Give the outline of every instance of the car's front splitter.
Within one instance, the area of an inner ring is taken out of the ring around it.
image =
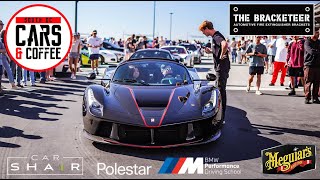
[[[213,135],[210,138],[206,139],[201,139],[184,143],[167,145],[140,145],[124,143],[111,139],[93,135],[84,130],[83,129],[84,136],[89,139],[95,142],[101,143],[103,144],[107,144],[120,146],[124,146],[138,148],[152,148],[156,149],[165,148],[170,148],[184,146],[188,146],[204,144],[212,142],[217,140],[221,135],[221,130],[219,130]]]

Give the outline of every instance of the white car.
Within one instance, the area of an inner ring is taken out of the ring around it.
[[[184,60],[184,65],[191,67],[195,66],[194,65],[193,59],[191,53],[187,51],[185,47],[181,46],[164,46],[159,49],[164,49],[170,51],[173,56],[178,56]]]
[[[184,46],[187,50],[187,51],[191,52],[192,58],[194,63],[200,64],[201,62],[201,53],[199,48],[197,48],[196,44],[182,43],[181,42],[180,46]]]
[[[100,54],[104,57],[101,60],[101,64],[111,62],[119,62],[123,60],[125,55],[124,52],[121,52],[113,50],[109,50],[102,47],[103,48],[100,48],[99,54]]]
[[[62,75],[71,74],[71,72],[69,66],[68,58],[67,58],[62,62],[58,65],[58,66],[54,68],[54,74],[55,76]],[[78,72],[80,68],[80,58],[79,61],[77,65],[76,71]]]
[[[99,61],[103,66],[103,64],[119,62],[124,59],[124,55],[125,56],[123,52],[120,52],[112,50],[105,49],[104,47],[101,47],[99,51],[100,56]],[[85,65],[90,66],[91,64],[91,62],[89,58],[89,53],[88,48],[85,44],[81,50],[82,57],[81,55],[81,61],[82,65]]]

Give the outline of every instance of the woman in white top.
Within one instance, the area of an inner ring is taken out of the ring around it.
[[[69,67],[71,71],[72,75],[71,76],[72,79],[76,79],[77,66],[80,56],[81,41],[78,37],[78,35],[79,34],[75,33],[73,34],[73,38],[71,50],[69,54],[69,59],[68,57],[69,63]],[[73,66],[74,64],[74,68]]]

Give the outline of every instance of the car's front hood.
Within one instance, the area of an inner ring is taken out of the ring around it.
[[[109,55],[113,55],[113,53],[108,50],[99,50],[100,55],[102,53],[104,53]]]
[[[105,107],[105,118],[125,124],[130,124],[147,127],[158,127],[162,125],[178,123],[199,118],[202,116],[202,109],[200,99],[195,97],[192,88],[188,88],[187,86],[178,87],[158,86],[160,87],[150,86],[129,86],[112,84],[109,98],[106,102]],[[182,101],[183,97],[188,97],[185,102]]]

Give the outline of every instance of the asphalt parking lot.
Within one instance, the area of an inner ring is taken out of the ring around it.
[[[6,95],[0,98],[0,178],[39,178],[39,176],[8,175],[8,157],[23,157],[33,155],[58,155],[66,157],[83,157],[83,175],[75,176],[41,176],[41,178],[139,178],[257,178],[279,178],[279,175],[268,175],[262,174],[261,150],[284,144],[310,144],[320,146],[320,110],[320,106],[315,104],[305,105],[302,88],[298,88],[297,95],[292,97],[287,96],[288,91],[281,86],[268,87],[270,75],[263,75],[262,91],[265,95],[257,96],[253,91],[249,93],[244,92],[248,73],[246,65],[233,65],[230,73],[230,77],[228,81],[226,123],[222,131],[222,136],[218,141],[205,145],[167,149],[140,149],[105,145],[94,143],[84,138],[82,131],[83,127],[82,118],[82,97],[84,89],[92,82],[85,79],[85,75],[89,72],[91,68],[83,68],[75,81],[67,77],[59,78],[55,81],[44,84],[37,84],[39,87],[28,87],[17,90],[6,90]],[[218,164],[240,165],[237,171],[231,171],[220,173],[222,171],[212,171],[202,174],[187,175],[157,174],[167,157],[205,157],[216,158]],[[152,166],[148,175],[133,176],[123,175],[107,175],[104,171],[97,172],[98,163],[104,163],[108,165],[129,166]],[[320,178],[319,170],[314,170],[294,175],[281,175],[281,178],[305,178],[316,179]],[[213,67],[211,58],[205,58],[202,64],[196,66],[201,78]],[[319,166],[319,155],[315,160]],[[104,67],[100,67],[101,75]],[[8,82],[3,85],[9,87]]]

